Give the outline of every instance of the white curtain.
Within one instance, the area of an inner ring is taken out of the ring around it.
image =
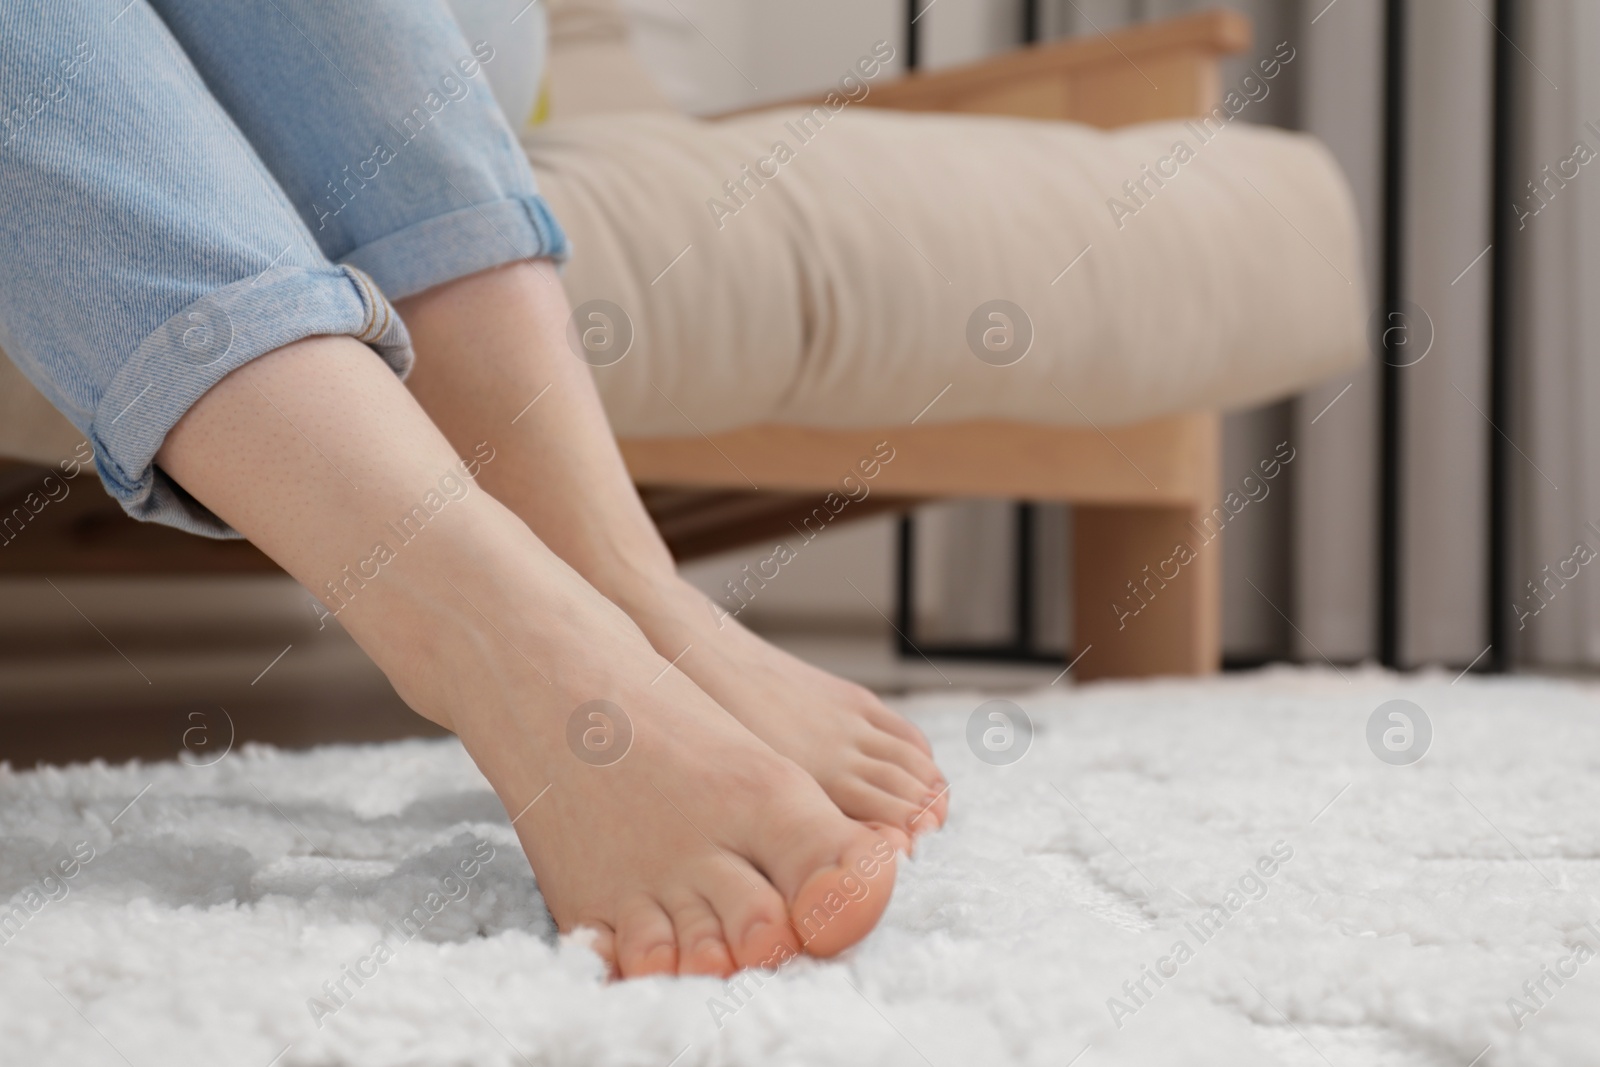
[[[1488,468],[1492,434],[1488,382],[1492,252],[1490,242],[1495,31],[1479,8],[1453,0],[1406,0],[1404,56],[1401,229],[1403,317],[1374,324],[1405,333],[1407,352],[1394,352],[1400,401],[1398,544],[1398,663],[1466,666],[1487,646]],[[1301,659],[1353,660],[1377,655],[1381,370],[1376,351],[1373,362],[1356,374],[1313,391],[1297,402],[1296,428],[1304,463],[1298,468],[1295,549],[1297,649]],[[1382,283],[1385,3],[1381,0],[1314,1],[1301,7],[1306,63],[1302,70],[1302,126],[1328,143],[1353,183],[1367,235],[1371,304],[1378,308]]]
[[[1305,393],[1295,402],[1295,501],[1293,523],[1295,655],[1305,661],[1357,662],[1377,655],[1380,373],[1375,359],[1353,373]],[[1300,61],[1300,126],[1322,139],[1342,166],[1353,192],[1364,236],[1369,305],[1376,307],[1381,291],[1383,67],[1383,0],[1341,0],[1333,7],[1300,10],[1298,37],[1304,44]]]
[[[1600,40],[1600,7],[1591,0],[1523,0],[1515,33],[1525,57],[1512,66],[1516,97],[1515,200],[1501,209],[1515,212],[1525,225],[1515,234],[1509,250],[1516,280],[1513,322],[1516,416],[1505,430],[1518,449],[1512,452],[1514,540],[1506,611],[1526,626],[1511,625],[1516,657],[1523,662],[1551,666],[1596,665],[1600,656],[1600,559],[1586,566],[1573,561],[1580,542],[1600,551],[1600,499],[1600,314],[1600,162],[1566,165],[1580,145],[1600,154],[1600,74],[1593,57]],[[1540,205],[1527,182],[1540,183],[1547,205],[1530,217],[1520,214]],[[1537,598],[1528,583],[1541,587]]]
[[[1487,395],[1490,321],[1490,200],[1492,173],[1493,26],[1471,5],[1452,0],[1409,0],[1406,94],[1405,197],[1403,208],[1404,294],[1433,320],[1433,348],[1420,363],[1402,368],[1400,662],[1404,665],[1436,663],[1466,666],[1485,648],[1487,639],[1487,475],[1492,433]]]
[[[1402,293],[1431,319],[1434,347],[1420,364],[1401,370],[1399,663],[1464,666],[1486,651],[1493,612],[1511,631],[1505,658],[1511,666],[1585,666],[1600,663],[1600,577],[1580,561],[1599,551],[1600,433],[1593,418],[1600,392],[1595,294],[1600,284],[1600,166],[1572,164],[1581,144],[1600,165],[1600,81],[1591,56],[1600,39],[1600,6],[1589,0],[1521,0],[1501,25],[1496,4],[1407,0]],[[1295,542],[1296,612],[1301,658],[1353,658],[1375,649],[1376,542],[1362,534],[1375,524],[1378,396],[1376,362],[1314,427],[1310,423],[1346,383],[1336,382],[1299,399],[1295,421],[1304,459],[1298,470]],[[1302,125],[1328,142],[1352,179],[1376,256],[1381,229],[1383,0],[1311,0],[1302,7],[1308,55],[1302,75]],[[1513,417],[1497,427],[1489,420],[1490,279],[1497,256],[1510,271],[1508,358]],[[1509,588],[1488,592],[1489,452],[1498,446],[1508,458],[1512,489],[1504,517],[1510,527]],[[1508,149],[1516,186],[1509,202],[1493,202],[1493,86],[1498,41],[1514,100]],[[1511,239],[1487,252],[1495,212],[1513,219]]]

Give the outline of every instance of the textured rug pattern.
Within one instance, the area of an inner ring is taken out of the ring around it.
[[[453,740],[288,752],[245,747],[212,764],[92,765],[0,776],[0,1064],[206,1065],[210,1067],[805,1064],[1252,1065],[1570,1066],[1600,1048],[1600,689],[1573,683],[1281,670],[1214,681],[1061,688],[1015,698],[1037,727],[1025,757],[1005,767],[982,762],[968,749],[968,718],[984,697],[939,692],[900,703],[932,736],[952,786],[951,823],[906,864],[882,927],[864,944],[833,963],[796,961],[772,976],[609,983],[584,944],[556,937],[502,810]],[[1392,766],[1374,755],[1366,736],[1372,710],[1394,697],[1416,702],[1432,722],[1431,750],[1414,766]]]

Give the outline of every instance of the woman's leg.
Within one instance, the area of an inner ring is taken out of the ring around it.
[[[551,548],[636,621],[657,650],[761,738],[808,770],[851,817],[915,833],[943,822],[947,802],[942,780],[919,733],[867,691],[799,661],[759,639],[681,579],[627,474],[588,369],[568,348],[565,331],[569,307],[552,269],[545,263],[522,263],[472,275],[397,302],[420,357],[408,385],[458,450],[493,434],[499,459],[481,474],[482,484],[527,522]]]
[[[801,950],[828,956],[866,935],[887,902],[894,876],[893,850],[882,838],[842,815],[810,777],[749,733],[656,653],[629,619],[539,541],[517,517],[466,478],[458,456],[389,369],[349,338],[315,338],[291,345],[234,371],[193,406],[168,436],[158,461],[189,493],[247,536],[319,596],[419,712],[456,732],[506,805],[559,928],[592,927],[602,932],[598,947],[627,976],[657,973],[729,973],[734,966],[772,965]],[[593,700],[610,701],[613,738],[631,732],[631,743],[595,753],[580,740],[592,723],[580,709]],[[499,462],[497,433],[472,450],[487,470]]]
[[[484,65],[518,61],[463,38],[438,0],[414,0],[398,5],[355,0],[332,6],[313,0],[278,0],[241,14],[212,0],[152,0],[280,183],[329,258],[366,269],[400,306],[422,359],[413,379],[416,395],[458,449],[486,437],[505,443],[483,482],[561,556],[636,620],[656,647],[761,738],[811,772],[845,812],[859,819],[912,830],[934,826],[944,815],[943,783],[918,732],[866,691],[804,664],[751,635],[729,617],[718,620],[704,597],[682,582],[629,482],[585,367],[565,347],[567,305],[551,270],[518,261],[563,254],[566,242],[539,196],[525,157],[488,93]],[[521,409],[548,384],[552,392],[524,414]]]

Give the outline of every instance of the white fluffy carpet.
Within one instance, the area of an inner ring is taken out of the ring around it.
[[[307,1065],[736,1064],[1324,1065],[1573,1065],[1600,1049],[1600,790],[1600,689],[1561,682],[1275,671],[1208,682],[1093,686],[1018,697],[1038,727],[1030,752],[1013,766],[989,766],[967,751],[967,719],[982,697],[939,693],[902,702],[932,736],[953,786],[950,824],[905,865],[887,917],[869,941],[833,963],[797,962],[739,992],[707,979],[604,983],[598,961],[580,943],[558,942],[496,799],[453,741],[289,752],[237,750],[214,766],[96,765],[0,775],[0,898],[22,906],[0,914],[0,1064],[242,1067]],[[1376,759],[1364,733],[1372,710],[1398,696],[1424,707],[1434,726],[1431,752],[1412,767]],[[341,981],[352,993],[337,1011],[323,984]],[[1273,848],[1292,857],[1250,877]],[[393,924],[417,908],[410,937]],[[345,967],[371,974],[357,988]]]

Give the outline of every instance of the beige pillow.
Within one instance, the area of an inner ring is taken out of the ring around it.
[[[1107,132],[1063,122],[877,111],[853,105],[817,123],[809,141],[797,137],[799,107],[712,123],[663,114],[602,115],[550,125],[524,139],[542,187],[576,247],[564,279],[574,304],[607,299],[633,322],[634,347],[621,362],[594,372],[615,428],[622,435],[688,435],[768,421],[831,426],[893,425],[909,421],[942,392],[922,422],[995,417],[1058,424],[1129,422],[1185,410],[1247,406],[1291,393],[1364,358],[1363,288],[1354,207],[1341,173],[1321,144],[1303,135],[1235,124],[1202,143],[1188,123],[1160,123]],[[1011,367],[981,361],[969,343],[969,325],[981,305],[1000,298],[1023,308],[1034,332],[1031,351]],[[1170,156],[1179,140],[1194,146],[1193,156],[1134,210],[1120,186]],[[794,153],[787,163],[767,162],[780,141]],[[745,176],[746,165],[777,173],[759,183]],[[723,183],[738,180],[747,190],[734,200]]]

